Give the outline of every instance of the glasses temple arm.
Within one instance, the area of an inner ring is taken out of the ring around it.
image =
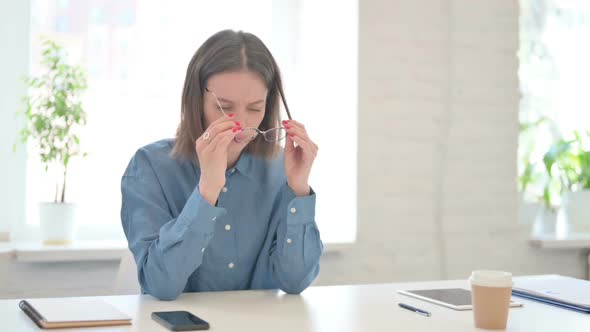
[[[207,88],[205,88],[206,91],[212,94],[213,94],[214,97],[216,102],[220,109],[223,115],[226,116],[226,114],[217,97],[215,93]]]

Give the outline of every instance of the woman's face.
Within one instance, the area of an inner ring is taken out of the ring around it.
[[[233,120],[239,122],[242,128],[253,127],[258,129],[264,117],[267,92],[266,86],[260,77],[256,74],[247,70],[220,73],[209,77],[206,88],[214,93],[204,92],[204,110],[205,128],[208,128],[211,123],[223,115],[215,98],[214,92],[221,106],[227,115],[234,113]],[[234,153],[239,152],[244,149],[247,143],[240,143],[233,141],[229,148],[229,153]]]

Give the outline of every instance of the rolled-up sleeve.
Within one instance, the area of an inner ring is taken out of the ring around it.
[[[323,246],[315,220],[315,212],[316,194],[312,190],[310,196],[297,197],[285,182],[282,187],[275,205],[273,218],[278,218],[278,225],[270,252],[273,276],[282,290],[291,294],[299,294],[313,282],[319,273],[319,262],[323,250]]]
[[[183,291],[191,274],[201,265],[205,249],[213,236],[216,219],[226,214],[226,209],[212,206],[200,195],[198,187],[194,190],[177,218],[173,218],[157,176],[145,154],[140,149],[132,159],[122,179],[121,185],[122,199],[121,218],[124,231],[137,265],[138,277],[142,290],[155,297],[164,300],[173,300]]]

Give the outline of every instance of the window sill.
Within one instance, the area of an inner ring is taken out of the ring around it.
[[[96,261],[109,261],[120,260],[123,254],[128,250],[126,241],[80,241],[65,245],[45,245],[40,242],[10,242],[0,243],[0,254],[8,254],[14,256],[17,262],[31,263],[54,262]]]
[[[590,248],[590,233],[576,233],[563,236],[557,236],[554,234],[550,234],[534,235],[529,239],[529,243],[534,246],[543,249],[581,249]]]
[[[355,242],[347,243],[328,243],[324,244],[324,254],[337,254],[343,252],[352,248],[355,246]]]
[[[10,242],[0,243],[0,254],[6,254],[14,256],[17,262],[30,263],[65,262],[88,261],[115,261],[120,260],[122,256],[128,249],[127,241],[76,241],[68,245],[45,245],[40,242]],[[355,244],[347,243],[327,243],[324,248],[324,254],[334,255],[353,247]]]

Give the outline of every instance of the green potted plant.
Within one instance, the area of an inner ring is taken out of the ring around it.
[[[519,128],[520,128],[519,145],[519,165],[518,188],[520,193],[524,194],[528,192],[529,186],[538,183],[541,179],[542,175],[537,166],[537,162],[533,161],[533,156],[539,148],[537,143],[536,136],[542,125],[550,123],[549,117],[541,117],[533,122],[521,122]],[[532,197],[537,195],[531,193]]]
[[[559,205],[570,229],[581,232],[590,232],[590,131],[573,131],[573,139],[561,139],[555,142],[544,155],[543,160],[548,179],[545,185],[543,198],[547,207],[557,206],[557,201],[562,200]]]
[[[556,214],[553,209],[549,209],[544,205],[543,198],[543,189],[547,176],[544,170],[542,158],[545,152],[552,142],[558,139],[561,135],[555,123],[548,117],[543,116],[529,118],[525,120],[521,118],[520,125],[519,145],[518,152],[518,178],[519,202],[519,222],[527,226],[531,226],[532,233],[551,233],[555,231],[556,221]]]
[[[56,180],[55,195],[52,202],[43,202],[39,204],[39,217],[42,238],[45,244],[61,244],[71,242],[73,237],[74,221],[76,213],[76,204],[66,201],[67,174],[69,163],[72,157],[80,155],[80,141],[77,134],[80,128],[86,124],[87,116],[82,106],[81,97],[87,86],[86,76],[83,70],[78,66],[72,66],[67,61],[67,55],[63,47],[51,40],[43,39],[42,44],[41,64],[44,72],[38,76],[26,77],[25,81],[28,87],[28,93],[22,98],[24,107],[19,113],[25,117],[25,126],[20,132],[18,141],[23,144],[32,141],[45,168],[46,174],[51,167],[55,174],[60,174]]]

